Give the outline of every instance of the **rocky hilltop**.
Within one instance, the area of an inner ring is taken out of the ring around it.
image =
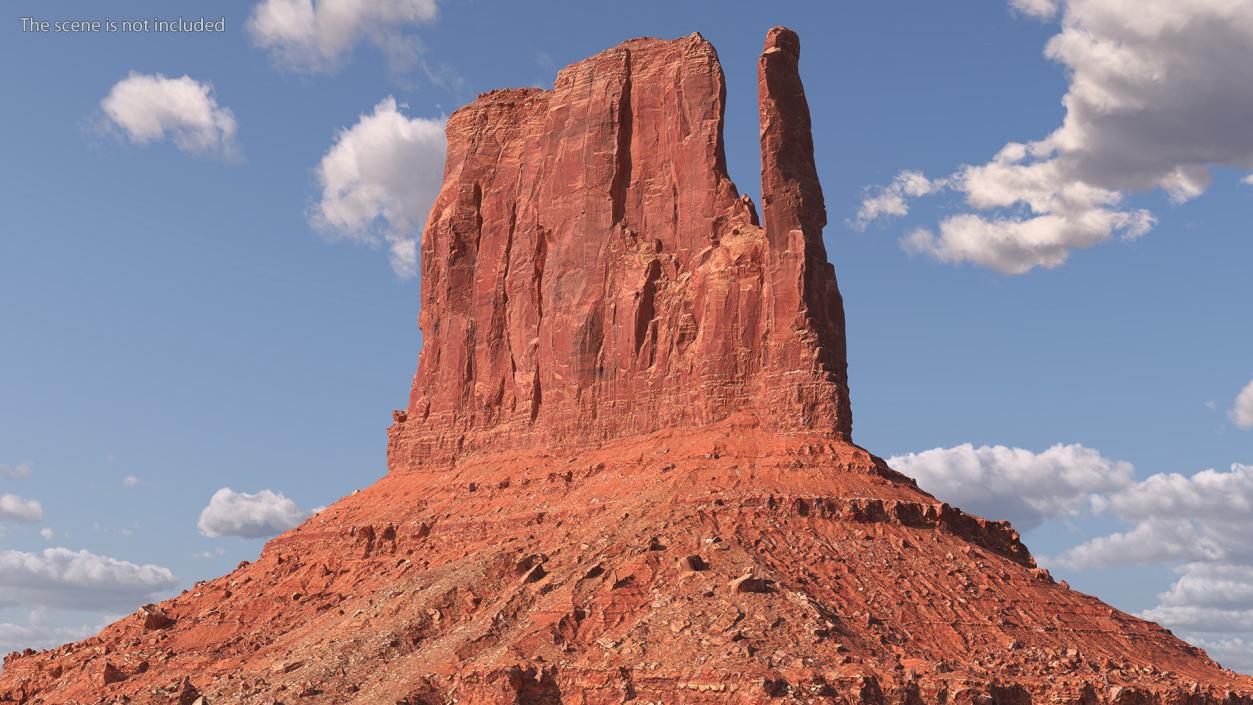
[[[83,642],[5,658],[0,701],[23,703],[387,704],[832,703],[923,705],[1253,705],[1253,679],[1231,673],[1166,630],[1069,589],[1038,567],[1009,524],[975,518],[934,498],[852,442],[842,302],[820,238],[825,219],[794,32],[773,29],[759,64],[763,201],[760,215],[728,178],[723,151],[724,82],[714,48],[698,34],[671,41],[636,39],[561,71],[552,90],[506,90],[486,94],[449,118],[446,176],[422,242],[422,324],[424,343],[408,406],[394,415],[386,476],[269,543],[258,560],[160,605],[148,605]]]

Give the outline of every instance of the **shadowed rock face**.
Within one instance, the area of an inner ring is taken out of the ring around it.
[[[147,605],[82,642],[6,656],[0,679],[1,704],[214,705],[619,705],[624,702],[698,705],[1253,705],[1253,679],[1233,674],[1157,625],[1123,613],[1051,579],[1006,522],[986,521],[938,501],[850,440],[842,304],[819,236],[825,222],[793,32],[771,30],[759,67],[763,194],[762,225],[726,176],[721,144],[723,82],[713,49],[697,35],[672,41],[634,40],[562,71],[552,91],[522,90],[489,93],[450,118],[447,176],[423,242],[423,349],[409,407],[390,430],[390,473],[268,543],[257,560],[159,605]]]
[[[422,352],[408,407],[391,430],[390,465],[393,472],[441,462],[480,448],[574,447],[663,428],[701,426],[743,411],[770,429],[816,431],[847,440],[851,432],[842,302],[820,237],[827,218],[814,162],[808,109],[798,72],[799,40],[789,29],[770,31],[759,68],[763,221],[727,176],[723,145],[724,79],[714,48],[697,33],[675,41],[633,40],[561,71],[552,90],[507,90],[488,93],[450,117],[445,179],[422,242]]]

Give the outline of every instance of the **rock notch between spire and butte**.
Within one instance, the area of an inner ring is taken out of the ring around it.
[[[851,441],[842,304],[820,237],[825,221],[794,32],[770,31],[759,67],[763,197],[761,221],[727,177],[722,145],[724,83],[714,49],[701,37],[632,40],[561,71],[553,89],[489,92],[449,118],[446,178],[423,239],[423,348],[409,403],[389,431],[389,473],[267,544],[257,561],[158,605],[148,605],[80,643],[7,656],[0,678],[0,702],[157,704],[550,705],[819,703],[845,705],[1253,705],[1253,684],[1162,629],[1058,583],[1038,567],[1009,524],[976,518],[938,501]]]

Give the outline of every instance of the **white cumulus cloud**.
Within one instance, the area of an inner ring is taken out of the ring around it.
[[[1253,566],[1246,566],[1223,564],[1189,563],[1179,569],[1181,577],[1168,591],[1160,595],[1160,604],[1164,606],[1189,606],[1224,609],[1246,609],[1253,604]]]
[[[34,553],[11,550],[0,550],[0,604],[22,604],[63,609],[88,610],[130,610],[143,603],[157,599],[178,585],[178,580],[168,568],[149,564],[141,565],[81,550],[77,551],[57,547]]]
[[[1046,519],[1073,516],[1089,508],[1103,493],[1126,486],[1131,482],[1134,469],[1130,464],[1105,458],[1097,451],[1077,444],[1055,445],[1041,452],[998,445],[976,447],[967,443],[949,448],[940,448],[888,458],[888,463],[897,470],[916,479],[921,487],[944,501],[988,518],[1009,520],[1022,530],[1033,528]]]
[[[1161,473],[1153,475],[1110,496],[1108,506],[1115,515],[1128,520],[1142,521],[1166,518],[1202,518],[1212,522],[1232,522],[1253,519],[1253,466],[1234,463],[1229,471],[1206,469],[1189,476],[1176,473]]]
[[[1159,563],[1180,560],[1213,560],[1223,557],[1222,548],[1211,538],[1204,535],[1189,520],[1163,520],[1139,523],[1129,530],[1096,537],[1068,550],[1057,561],[1064,566],[1075,568],[1105,567],[1114,565]]]
[[[388,97],[351,127],[340,131],[334,144],[322,158],[316,172],[323,193],[310,215],[315,228],[334,237],[375,245],[387,244],[393,270],[401,277],[412,277],[417,272],[417,242],[431,206],[441,187],[446,144],[443,119],[410,118],[403,114],[394,98]]]
[[[413,61],[422,48],[417,39],[406,32],[415,26],[435,22],[438,11],[436,0],[262,0],[254,8],[247,23],[247,28],[254,42],[271,53],[278,63],[288,68],[311,72],[332,72],[344,63],[358,44],[367,41],[384,51],[394,63]]]
[[[246,538],[257,538],[268,537],[296,527],[310,515],[283,494],[266,489],[256,493],[237,492],[229,488],[222,488],[215,493],[201,513],[197,525],[201,533],[209,537],[235,536]]]
[[[1093,539],[1070,550],[1060,557],[1061,563],[1077,567],[1087,567],[1116,564],[1165,562],[1178,560],[1214,562],[1219,561],[1246,563],[1253,561],[1253,546],[1247,538],[1253,535],[1253,466],[1234,463],[1228,471],[1202,470],[1190,476],[1174,473],[1156,474],[1110,494],[1099,503],[1099,509],[1132,525],[1130,530]]]
[[[43,516],[42,507],[38,501],[24,499],[14,494],[2,494],[0,498],[0,521],[11,521],[17,523],[34,523],[42,520]]]
[[[1237,427],[1245,429],[1253,429],[1253,380],[1238,393],[1233,406],[1229,412],[1229,415],[1232,421]]]
[[[233,111],[218,104],[212,84],[195,80],[186,75],[178,78],[169,78],[161,74],[132,73],[114,85],[100,104],[103,113],[110,124],[118,129],[134,144],[143,145],[169,138],[181,150],[190,154],[215,156],[226,159],[236,159],[240,154],[235,139],[237,125]]]
[[[968,210],[943,218],[937,228],[917,228],[902,241],[904,248],[947,262],[971,262],[1009,275],[1063,264],[1072,250],[1090,247],[1117,237],[1134,240],[1156,225],[1151,213],[1124,203],[1128,194],[1162,188],[1176,203],[1199,197],[1210,183],[1212,166],[1253,168],[1253,91],[1242,68],[1253,62],[1253,0],[1012,0],[1012,6],[1025,14],[1046,19],[1061,13],[1061,31],[1046,44],[1045,56],[1067,67],[1070,83],[1062,102],[1067,112],[1061,125],[1042,139],[1028,143],[1010,142],[988,163],[962,166],[949,176],[932,180],[914,172],[903,172],[897,179],[918,177],[961,196]],[[905,214],[911,193],[872,189],[862,207],[858,222]],[[920,197],[939,189],[918,189]]]

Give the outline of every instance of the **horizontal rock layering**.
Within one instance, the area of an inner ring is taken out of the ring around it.
[[[391,430],[390,465],[395,472],[447,460],[477,448],[571,447],[664,428],[706,424],[743,411],[776,430],[817,430],[846,439],[851,432],[842,302],[820,237],[827,217],[813,157],[809,112],[798,72],[799,42],[792,31],[772,30],[759,65],[763,218],[727,176],[723,144],[724,80],[714,47],[697,33],[675,41],[636,39],[560,71],[553,89],[500,90],[484,95],[449,118],[445,182],[432,211],[422,244],[422,352],[408,407]]]

